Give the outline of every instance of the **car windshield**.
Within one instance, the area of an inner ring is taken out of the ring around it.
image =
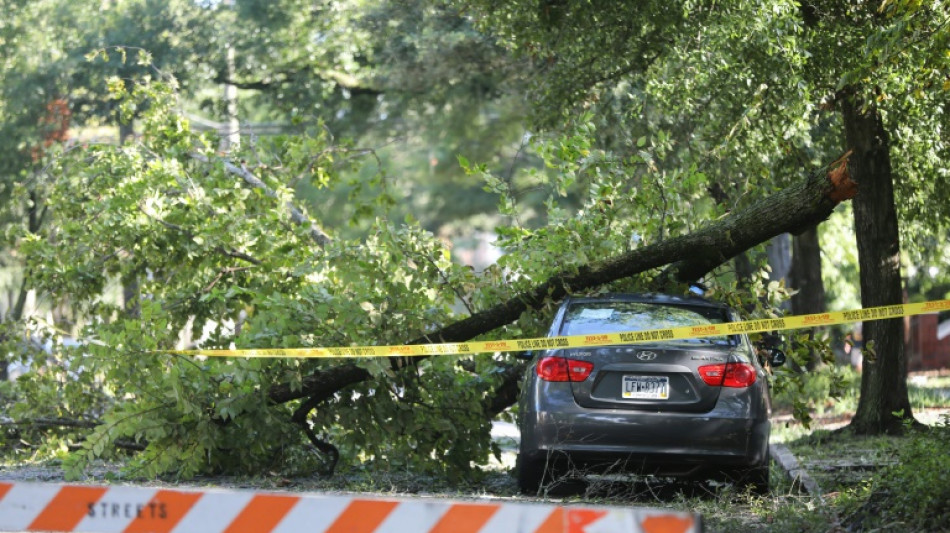
[[[609,301],[576,303],[568,308],[560,333],[565,336],[588,334],[611,333],[724,323],[728,321],[727,313],[722,308],[699,306],[677,305],[637,302]],[[714,336],[668,341],[678,343],[699,343],[736,344],[735,336]]]

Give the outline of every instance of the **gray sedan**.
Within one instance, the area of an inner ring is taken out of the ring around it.
[[[776,349],[758,351],[744,334],[712,337],[659,341],[643,344],[549,350],[535,354],[523,387],[519,407],[520,446],[517,469],[518,485],[524,493],[533,493],[552,481],[594,473],[630,473],[700,480],[717,479],[747,484],[756,492],[768,492],[769,474],[770,398],[768,380],[758,354],[765,353],[773,366],[782,364],[785,355]],[[727,306],[701,298],[646,294],[567,299],[560,308],[548,335],[552,336],[585,335],[713,324],[738,320]]]

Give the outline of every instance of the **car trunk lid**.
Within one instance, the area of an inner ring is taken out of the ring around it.
[[[706,412],[714,408],[722,387],[707,385],[700,376],[699,367],[730,362],[731,347],[684,342],[683,345],[652,345],[618,346],[564,350],[560,355],[570,360],[582,360],[594,363],[594,370],[585,380],[571,384],[575,401],[584,408],[605,408],[648,411],[693,412]]]

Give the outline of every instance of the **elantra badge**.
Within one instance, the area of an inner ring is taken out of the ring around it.
[[[657,353],[650,351],[642,351],[637,354],[637,358],[643,361],[651,361],[657,358]]]

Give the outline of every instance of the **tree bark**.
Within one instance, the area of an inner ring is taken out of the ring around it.
[[[349,386],[366,380],[371,377],[370,373],[352,363],[347,363],[330,369],[316,372],[304,378],[300,389],[307,392],[302,393],[288,384],[281,384],[271,387],[268,392],[268,397],[271,402],[278,404],[305,397],[319,397],[324,400],[330,397],[337,391]]]
[[[858,252],[862,307],[902,304],[902,287],[900,268],[898,225],[895,207],[888,135],[877,109],[851,97],[844,97],[840,100],[847,144],[854,152],[851,161],[852,178],[860,184],[860,192],[853,200],[854,221]],[[857,434],[870,435],[901,432],[904,420],[913,419],[906,383],[907,367],[904,345],[902,318],[864,322],[862,330],[865,344],[860,396],[856,413],[849,426]]]
[[[857,189],[849,177],[847,158],[843,159],[819,171],[791,186],[738,211],[733,212],[696,232],[632,250],[624,254],[582,267],[575,272],[558,274],[509,300],[430,333],[411,340],[405,344],[465,341],[515,321],[527,310],[540,308],[546,301],[561,299],[569,293],[583,291],[642,272],[667,266],[658,280],[669,284],[696,281],[714,268],[747,249],[782,233],[799,233],[826,219],[838,203],[853,196]],[[306,378],[298,390],[285,385],[274,386],[268,393],[271,402],[280,403],[316,395],[324,396],[337,390],[328,391],[325,386],[339,383],[350,384],[363,380],[355,373],[351,362],[337,367],[321,370]],[[344,372],[353,380],[333,378],[336,372]]]

